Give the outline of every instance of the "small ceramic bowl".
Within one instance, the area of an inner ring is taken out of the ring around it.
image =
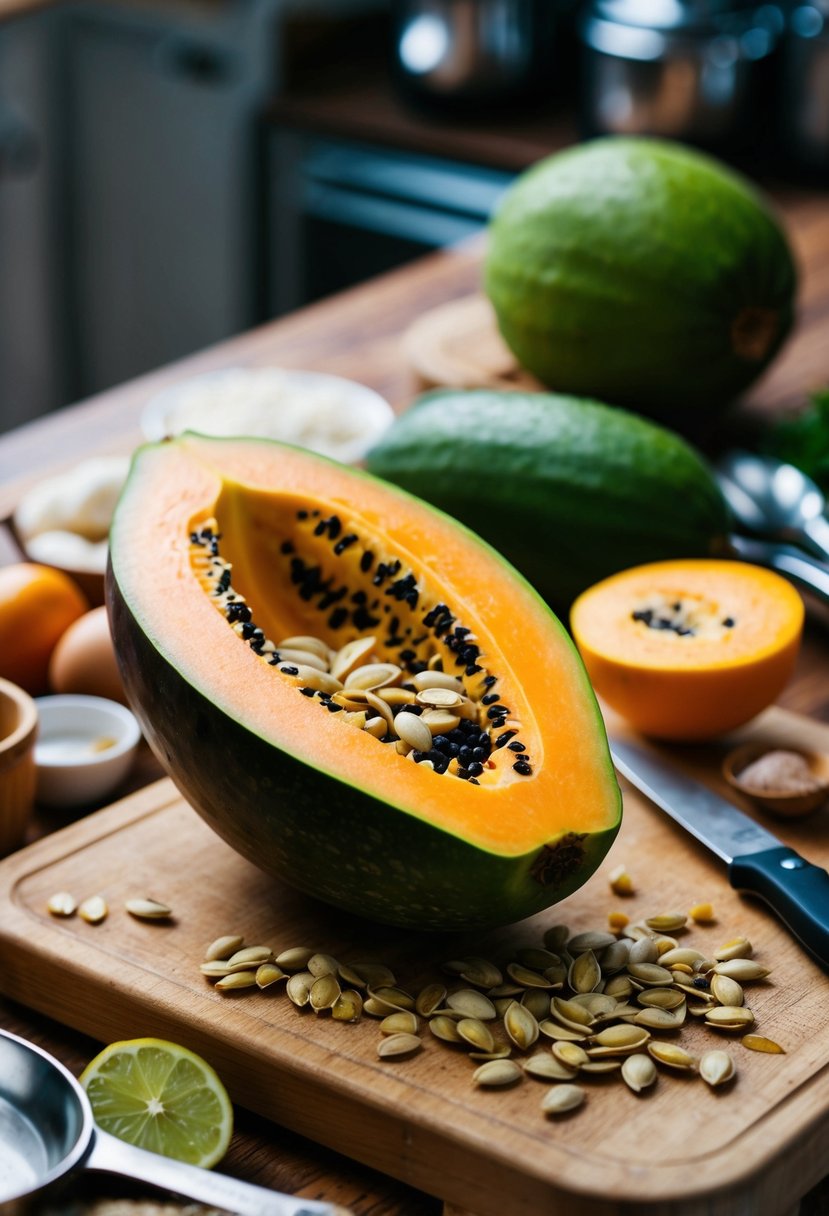
[[[303,447],[344,463],[359,461],[391,423],[395,415],[389,403],[369,386],[336,375],[267,366],[222,368],[176,383],[158,393],[147,402],[141,416],[141,426],[145,436],[153,442],[189,429],[210,436],[249,436],[269,438]]]
[[[35,771],[34,748],[38,727],[38,717],[35,702],[26,692],[10,681],[0,679],[0,857],[8,854],[22,843],[30,811],[34,801],[36,776]]]
[[[723,761],[722,770],[724,776],[731,786],[763,808],[781,816],[794,817],[807,814],[824,804],[829,798],[829,757],[824,753],[783,745],[776,747],[767,744],[746,744],[729,753]],[[814,787],[800,791],[787,786],[782,776],[778,787],[768,778],[755,786],[746,775],[752,764],[773,753],[780,753],[778,761],[788,756],[800,766],[805,765]]]
[[[129,709],[108,699],[81,695],[58,695],[39,698],[35,702],[40,720],[40,732],[35,751],[37,775],[37,801],[56,807],[76,807],[98,803],[118,787],[127,775],[134,759],[141,736],[139,724]]]

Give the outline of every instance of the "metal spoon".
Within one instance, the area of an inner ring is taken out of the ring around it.
[[[825,496],[816,483],[794,466],[772,458],[735,450],[724,455],[717,464],[721,487],[738,523],[751,532],[771,538],[799,544],[825,561],[829,559],[829,522],[824,513],[826,506]]]

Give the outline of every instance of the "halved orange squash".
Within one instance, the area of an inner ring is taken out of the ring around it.
[[[259,440],[215,440],[189,435],[139,451],[111,528],[108,594],[113,633],[125,688],[156,752],[195,809],[230,843],[262,868],[325,900],[379,920],[431,929],[506,923],[539,911],[579,886],[602,859],[619,825],[620,799],[600,714],[582,663],[565,630],[526,582],[491,549],[447,516],[369,476],[294,448]]]
[[[641,732],[657,737],[685,741],[704,740],[738,727],[770,705],[783,689],[795,665],[804,619],[804,605],[798,592],[777,573],[745,563],[722,560],[683,560],[646,564],[622,572],[591,587],[576,600],[571,611],[572,632],[596,691],[608,704]]]

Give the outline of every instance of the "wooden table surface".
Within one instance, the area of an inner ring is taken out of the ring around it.
[[[7,518],[26,486],[91,454],[131,450],[141,439],[138,421],[144,403],[155,390],[196,373],[224,366],[270,364],[335,372],[370,384],[402,410],[417,392],[417,385],[402,356],[400,338],[409,323],[426,309],[479,289],[480,248],[475,246],[435,255],[367,284],[0,437],[0,519]],[[441,1203],[277,1127],[265,1124],[239,1109],[235,1136],[223,1169],[260,1184],[349,1206],[359,1216],[438,1216]],[[797,329],[773,368],[748,397],[737,421],[800,407],[811,390],[829,384],[829,201],[822,195],[791,192],[776,195],[803,269]],[[797,673],[779,703],[829,723],[829,612],[812,605]],[[45,1046],[77,1073],[100,1045],[0,997],[0,1025]],[[816,1216],[829,1210],[829,1190],[825,1184],[803,1201],[802,1215]],[[32,838],[60,826],[59,818],[37,813],[31,827]],[[160,774],[148,753],[138,767],[132,784],[145,782]],[[0,527],[0,562],[15,558],[7,529]],[[100,1185],[87,1181],[79,1185],[79,1197],[90,1200],[100,1193]],[[111,1183],[108,1192],[124,1194]]]

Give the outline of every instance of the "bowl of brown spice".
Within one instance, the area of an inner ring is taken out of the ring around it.
[[[742,746],[726,755],[722,767],[723,775],[732,787],[766,809],[778,815],[794,817],[814,811],[829,799],[829,757],[825,753],[785,746],[777,747],[755,743]]]

